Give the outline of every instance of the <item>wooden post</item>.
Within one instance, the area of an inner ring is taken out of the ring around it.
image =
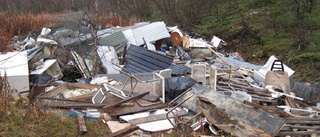
[[[77,115],[78,124],[80,133],[83,134],[87,133],[87,129],[85,125],[85,121],[83,115]]]

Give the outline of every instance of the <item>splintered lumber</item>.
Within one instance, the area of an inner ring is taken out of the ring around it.
[[[123,136],[129,133],[139,129],[139,127],[135,125],[131,126],[130,126],[121,130],[118,131],[107,135],[107,137],[118,137]]]
[[[268,112],[275,114],[277,114],[283,117],[291,117],[291,115],[287,113],[283,112],[280,112],[264,106],[254,103],[248,102],[249,101],[244,101],[245,104],[252,106],[256,108],[261,109]]]
[[[264,131],[251,126],[244,122],[231,118],[227,113],[222,110],[218,108],[207,99],[203,97],[198,97],[198,107],[202,113],[203,113],[210,123],[223,130],[227,132],[231,133],[235,136],[243,137],[248,136],[261,136],[270,137],[273,135],[264,132]]]
[[[149,92],[145,92],[141,93],[137,95],[135,95],[133,96],[120,101],[110,105],[103,107],[105,109],[109,109],[119,106],[124,103],[129,102],[129,101],[137,99],[145,95],[149,94]]]
[[[87,133],[87,129],[85,123],[84,116],[82,115],[77,115],[77,118],[79,130],[81,134],[83,134]]]
[[[223,94],[217,92],[213,92],[206,87],[196,83],[196,84],[192,86],[191,91],[181,97],[174,103],[180,103],[184,100],[188,98],[192,93],[194,95],[188,100],[184,102],[181,106],[186,108],[193,112],[198,113],[200,112],[196,104],[197,99],[195,98],[198,96],[207,98],[212,104],[216,105],[217,108],[225,110],[225,111],[229,116],[238,120],[238,121],[242,121],[253,127],[260,129],[271,135],[276,135],[280,130],[285,123],[285,118],[280,117],[276,115],[272,115],[271,113],[264,111],[259,110],[247,105],[240,101]]]

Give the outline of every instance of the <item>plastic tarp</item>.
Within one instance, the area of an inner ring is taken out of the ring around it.
[[[292,90],[296,95],[296,96],[300,97],[304,99],[303,101],[307,103],[313,104],[314,103],[319,103],[320,101],[320,82],[313,83],[312,85],[308,86],[303,83],[299,82],[295,82],[292,88]]]

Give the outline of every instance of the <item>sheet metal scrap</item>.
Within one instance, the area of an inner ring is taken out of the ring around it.
[[[128,49],[127,56],[127,64],[123,67],[127,70],[132,73],[152,72],[153,71],[158,70],[162,70],[167,68],[170,67],[172,62],[173,62],[173,58],[168,56],[163,55],[159,53],[140,47],[132,45],[130,45]]]

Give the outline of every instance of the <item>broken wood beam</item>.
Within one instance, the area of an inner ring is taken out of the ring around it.
[[[46,103],[48,104],[43,104],[43,106],[50,107],[54,107],[69,108],[81,108],[90,107],[97,108],[101,108],[109,104],[98,104],[86,103],[70,104],[58,104],[50,103],[52,104]]]
[[[245,100],[244,103],[248,105],[252,106],[256,108],[261,109],[265,111],[269,112],[273,114],[277,114],[283,117],[293,117],[289,114],[284,112],[280,112],[264,106],[254,103],[250,102]]]
[[[137,99],[145,95],[149,94],[149,92],[145,92],[141,93],[137,95],[135,95],[131,97],[125,99],[110,105],[102,107],[105,109],[109,109],[119,106],[124,103],[129,102],[129,101]]]
[[[106,137],[117,137],[124,136],[129,133],[139,129],[139,127],[135,125],[128,127],[113,133],[107,135]]]
[[[84,134],[87,133],[87,129],[85,123],[84,116],[82,115],[77,115],[77,118],[79,130],[80,134]]]

